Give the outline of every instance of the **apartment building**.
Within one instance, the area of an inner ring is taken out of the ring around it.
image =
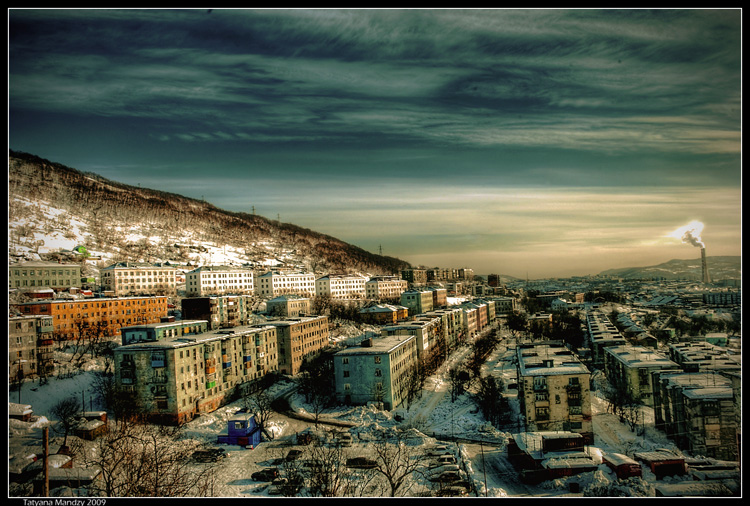
[[[102,287],[105,292],[115,296],[152,295],[174,295],[176,291],[176,268],[156,264],[125,262],[117,262],[100,270],[100,274]]]
[[[652,407],[654,387],[652,380],[652,373],[658,371],[681,371],[680,367],[664,355],[652,349],[639,346],[623,345],[625,346],[613,346],[605,348],[605,374],[609,382],[614,385],[621,385],[633,399],[639,400],[642,404]]]
[[[488,326],[490,322],[489,313],[489,307],[486,303],[475,300],[477,301],[463,303],[459,307],[466,310],[475,310],[476,322],[476,333],[480,332]]]
[[[692,455],[701,455],[722,460],[739,460],[738,437],[739,426],[736,411],[735,393],[731,379],[716,371],[705,372],[654,372],[654,411],[655,427],[665,432],[680,449],[689,451]]]
[[[307,297],[315,296],[316,292],[315,275],[311,273],[287,273],[276,271],[270,271],[255,278],[256,295],[266,298],[272,298],[280,295],[289,294],[295,294]]]
[[[359,313],[365,322],[373,324],[382,325],[394,324],[400,320],[406,319],[408,316],[408,308],[401,306],[385,304],[374,304],[361,309]]]
[[[715,345],[707,342],[686,342],[682,343],[674,343],[669,345],[667,351],[669,359],[678,364],[681,368],[687,372],[708,371],[741,371],[741,355],[724,347]]]
[[[36,261],[38,262],[23,262],[15,264],[9,266],[9,289],[21,289],[45,287],[57,290],[66,290],[72,287],[81,287],[81,265],[78,264]]]
[[[599,369],[603,369],[605,360],[604,350],[608,347],[626,345],[627,341],[607,315],[600,311],[593,311],[586,314],[586,322],[587,326],[589,343],[592,355],[592,366]]]
[[[445,288],[435,287],[429,287],[425,290],[432,293],[433,300],[432,303],[432,308],[435,309],[447,307],[447,291]]]
[[[459,307],[438,309],[424,313],[420,315],[429,318],[440,318],[442,323],[443,335],[449,350],[453,350],[459,344],[465,341],[468,335],[467,333],[466,316],[465,312]]]
[[[196,297],[182,299],[181,303],[182,315],[183,319],[200,320],[207,320],[209,324],[209,329],[213,330],[221,328],[228,328],[245,325],[252,323],[252,307],[253,295],[224,295],[222,296]]]
[[[366,294],[365,285],[369,278],[365,276],[356,274],[354,275],[336,275],[330,274],[316,279],[316,296],[326,296],[335,299],[352,299],[365,298]]]
[[[310,298],[289,294],[291,295],[282,295],[274,298],[266,302],[266,313],[271,316],[296,317],[311,314],[312,302]]]
[[[471,338],[475,336],[479,331],[479,312],[478,308],[470,306],[465,305],[461,305],[460,308],[464,314],[464,318],[465,330],[467,338]]]
[[[204,333],[209,330],[207,320],[185,320],[175,321],[169,318],[163,318],[160,323],[147,324],[122,327],[120,330],[122,341],[122,345],[132,344],[140,342],[148,342],[174,338],[189,335]]]
[[[323,349],[329,346],[329,321],[327,316],[311,316],[307,317],[288,318],[283,320],[266,322],[267,324],[276,328],[279,353],[278,365],[280,374],[294,375],[298,374],[303,361],[317,357]]]
[[[401,277],[409,283],[415,285],[424,285],[427,281],[427,270],[423,268],[409,268],[401,271]]]
[[[518,309],[518,303],[516,298],[510,297],[495,297],[491,299],[495,304],[496,316],[506,316],[514,311]]]
[[[401,295],[401,305],[409,308],[410,315],[421,314],[433,310],[433,293],[428,290],[406,290]]]
[[[368,280],[365,284],[365,296],[369,299],[379,301],[392,301],[390,302],[400,301],[401,293],[408,289],[408,281],[394,276],[376,276]]]
[[[395,325],[390,325],[381,329],[381,336],[385,337],[390,336],[397,336],[412,335],[416,337],[416,342],[418,358],[422,361],[427,356],[438,343],[438,338],[444,334],[443,324],[441,318],[420,315],[410,320],[401,322]]]
[[[236,294],[254,294],[253,270],[246,268],[227,266],[202,266],[185,274],[185,288],[187,297],[197,297],[213,295]]]
[[[54,339],[74,340],[92,330],[104,336],[115,336],[120,334],[120,329],[124,326],[140,324],[159,323],[163,317],[167,317],[167,296],[162,296],[145,297],[99,298],[76,300],[54,300],[23,303],[11,305],[22,315],[52,316]]]
[[[54,370],[54,364],[52,355],[53,337],[54,330],[51,316],[21,316],[9,318],[9,380],[13,381],[23,378],[50,376]]]
[[[426,282],[441,282],[454,280],[459,278],[458,269],[444,268],[435,267],[426,270]]]
[[[590,372],[576,357],[572,352],[563,346],[547,344],[519,345],[517,351],[518,397],[522,414],[526,423],[526,431],[568,431],[581,434],[589,445],[593,442],[592,412],[590,398]]]
[[[365,339],[360,346],[349,347],[333,355],[336,397],[338,401],[348,404],[365,404],[369,402],[382,403],[383,408],[389,410],[394,409],[402,404],[407,393],[407,379],[418,363],[417,340],[414,335],[395,335],[387,337]]]
[[[278,371],[278,350],[275,327],[265,326],[251,327],[247,326],[231,329],[224,329],[206,333],[128,344],[115,349],[115,380],[117,389],[132,395],[133,404],[152,420],[164,423],[181,424],[190,420],[198,414],[211,412],[233,399],[240,389],[270,373]]]

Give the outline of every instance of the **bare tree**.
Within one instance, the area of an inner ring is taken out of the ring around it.
[[[194,465],[189,457],[196,448],[197,442],[178,438],[180,428],[158,426],[140,423],[132,423],[113,428],[106,434],[95,441],[93,450],[82,455],[84,466],[95,466],[101,470],[101,494],[110,497],[172,497],[209,496],[214,493],[215,482],[214,467]]]
[[[244,402],[246,409],[255,414],[255,420],[261,431],[269,437],[270,440],[274,438],[266,431],[266,427],[274,411],[272,407],[273,400],[266,390],[260,389],[252,392],[248,392],[244,397]]]
[[[392,438],[385,434],[374,443],[372,447],[377,463],[374,469],[384,477],[388,485],[390,497],[396,497],[401,493],[408,478],[424,465],[427,457],[424,451],[420,448],[407,445],[405,441],[406,432],[397,429],[392,432]]]
[[[64,436],[63,446],[67,446],[67,438],[73,428],[78,424],[80,415],[82,410],[81,405],[76,397],[72,396],[61,400],[51,408],[52,415],[58,420]]]

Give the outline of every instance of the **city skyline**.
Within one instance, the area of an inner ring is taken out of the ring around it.
[[[703,224],[702,238],[709,256],[741,254],[741,10],[463,10],[441,9],[366,10],[96,9],[9,9],[9,147],[114,180],[203,199],[223,209],[257,214],[302,226],[417,265],[472,268],[476,272],[537,278],[592,274],[611,268],[655,265],[676,258],[700,258],[700,252],[673,232],[696,220]]]

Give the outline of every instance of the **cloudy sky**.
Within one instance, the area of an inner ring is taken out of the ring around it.
[[[429,266],[470,267],[480,274],[498,273],[530,278],[594,274],[608,268],[651,265],[675,258],[700,258],[699,250],[675,236],[674,231],[697,219],[705,225],[702,236],[708,255],[741,255],[741,12],[737,10],[223,10],[14,10],[9,10],[9,147],[126,183],[202,198],[226,210],[252,212],[326,233],[367,249]]]

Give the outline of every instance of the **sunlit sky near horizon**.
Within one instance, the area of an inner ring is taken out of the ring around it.
[[[700,251],[673,231],[699,220],[708,256],[741,254],[741,10],[621,10],[283,9],[279,10],[163,9],[9,9],[9,147],[114,180],[203,199],[223,209],[255,213],[331,235],[363,248],[431,267],[469,267],[482,274],[493,273],[532,278],[594,274],[610,268],[653,265],[677,258],[700,258]]]

